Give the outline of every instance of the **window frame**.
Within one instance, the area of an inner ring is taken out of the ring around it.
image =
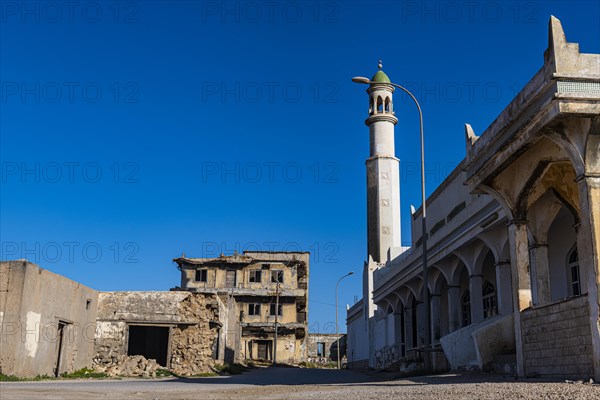
[[[195,270],[194,282],[207,283],[208,281],[208,269],[204,268],[200,268]],[[198,279],[199,277],[202,278],[202,273],[204,273],[204,279]]]
[[[284,270],[280,269],[271,269],[270,272],[270,283],[278,283],[283,284],[284,282]],[[276,278],[273,277],[276,276]]]
[[[276,305],[277,304],[271,303],[269,309],[269,316],[273,317],[277,315],[274,313],[274,312]],[[278,314],[277,314],[279,317],[283,317],[283,306],[282,304],[278,304]]]
[[[580,266],[579,262],[577,245],[573,245],[567,254],[567,260],[566,267],[568,287],[568,297],[574,297],[582,295],[581,276]],[[573,272],[576,272],[577,280],[573,280]],[[572,260],[574,254],[577,259]],[[577,290],[574,290],[576,286]]]
[[[249,277],[248,279],[249,283],[262,283],[262,270],[260,269],[253,269],[249,271]],[[258,275],[258,280],[256,280],[256,278]]]
[[[469,289],[466,289],[461,297],[461,327],[465,327],[471,325],[471,308],[470,293]]]
[[[248,316],[260,316],[261,314],[261,304],[259,303],[249,303],[248,306]]]
[[[483,313],[484,319],[490,318],[494,316],[498,315],[497,293],[496,288],[492,282],[486,280],[483,285],[482,288]],[[488,291],[486,294],[486,290]]]

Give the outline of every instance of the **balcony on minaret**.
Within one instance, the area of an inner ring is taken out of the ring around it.
[[[391,84],[389,77],[381,70],[381,61],[379,64],[379,69],[373,76],[370,81],[369,88],[366,90],[369,95],[369,116],[365,122],[368,126],[375,122],[383,121],[396,124],[397,120],[394,114],[393,107],[393,95],[395,88]]]

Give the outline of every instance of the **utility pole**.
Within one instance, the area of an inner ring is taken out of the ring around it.
[[[337,357],[337,368],[339,371],[340,367],[340,351],[339,336],[338,313],[338,287],[341,281],[345,278],[354,274],[353,270],[347,274],[341,277],[336,284],[335,289],[335,312],[336,310],[335,316],[336,322],[335,320],[336,330],[336,341],[337,351],[336,349]]]
[[[273,366],[276,367],[277,365],[277,350],[278,328],[278,321],[279,299],[279,282],[277,282],[276,287],[276,294],[275,315],[274,333],[273,354]]]

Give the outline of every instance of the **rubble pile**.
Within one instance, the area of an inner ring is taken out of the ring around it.
[[[186,320],[197,320],[199,324],[189,325],[180,325],[172,330],[171,343],[171,371],[178,375],[187,376],[213,372],[214,363],[213,352],[215,350],[217,330],[211,327],[209,321],[218,320],[218,306],[212,302],[210,297],[202,294],[192,294],[179,304],[179,314]]]
[[[139,377],[156,377],[156,372],[162,368],[153,358],[149,360],[140,355],[130,356],[120,355],[107,362],[93,366],[95,371],[105,373],[109,376],[114,377],[118,376]]]

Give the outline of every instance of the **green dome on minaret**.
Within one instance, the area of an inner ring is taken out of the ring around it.
[[[391,83],[390,79],[389,78],[382,70],[382,63],[380,59],[378,65],[379,69],[376,73],[375,73],[371,79],[372,84],[373,83]]]

